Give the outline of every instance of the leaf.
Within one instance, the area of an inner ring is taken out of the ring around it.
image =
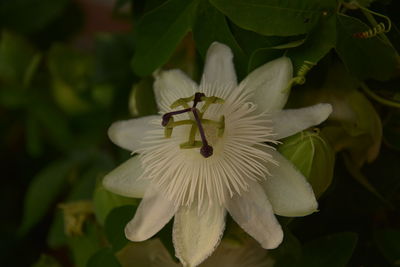
[[[344,154],[343,153],[344,162],[348,171],[355,180],[360,183],[363,187],[369,191],[385,203],[390,205],[390,204],[383,196],[370,182],[367,177],[363,175],[360,169],[360,167],[354,164],[348,155]]]
[[[249,73],[267,62],[280,57],[283,56],[284,52],[283,50],[272,48],[274,47],[268,47],[264,48],[261,48],[256,50],[251,54],[248,65],[248,71]]]
[[[27,150],[30,155],[34,157],[39,155],[43,153],[43,146],[40,134],[39,126],[37,120],[32,115],[28,115],[26,119],[26,142]]]
[[[118,251],[124,247],[130,241],[126,239],[124,230],[127,223],[132,219],[136,212],[136,206],[128,205],[124,205],[126,206],[121,206],[114,209],[109,213],[105,221],[104,227],[107,238],[113,248],[113,251]]]
[[[276,249],[271,251],[271,255],[276,261],[273,267],[292,267],[297,266],[296,264],[301,258],[301,245],[298,239],[284,226],[284,238],[282,244]]]
[[[122,89],[126,86],[131,85],[134,77],[130,68],[130,62],[134,52],[134,44],[133,37],[128,35],[115,35],[102,33],[96,36],[95,45],[94,70],[93,77],[94,83],[112,85]]]
[[[155,100],[154,92],[152,88],[153,88],[153,83],[154,79],[148,77],[143,79],[138,83],[133,86],[129,100],[129,108],[131,115],[136,117],[139,116],[144,116],[148,115],[157,114],[157,106]]]
[[[345,267],[350,259],[351,256],[355,248],[357,241],[357,234],[348,232],[349,233],[340,233],[322,237],[307,243],[303,246],[303,257],[301,261],[295,266],[299,267]]]
[[[71,132],[67,123],[67,118],[57,109],[53,105],[47,101],[44,101],[38,97],[32,97],[30,100],[31,115],[35,117],[35,119],[40,126],[41,130],[43,130],[45,136],[48,142],[50,142],[54,146],[61,150],[68,150],[73,142],[74,140],[73,134]]]
[[[400,62],[395,50],[376,36],[371,38],[358,38],[353,35],[357,33],[366,31],[370,29],[369,27],[358,19],[341,14],[337,15],[337,37],[336,50],[342,60],[350,72],[360,79],[365,79],[370,78],[382,81],[385,81],[391,78],[394,74],[399,63]]]
[[[28,86],[37,68],[40,61],[40,53],[36,52],[34,48],[30,46],[28,42],[21,37],[10,33],[3,30],[0,45],[0,80],[19,84],[24,86]]]
[[[121,267],[121,265],[110,248],[103,248],[96,253],[90,258],[88,262],[87,267],[99,267],[103,266],[112,267]]]
[[[175,255],[175,247],[174,249],[172,234],[173,236],[173,222],[171,219],[156,235],[160,240],[163,245],[168,252],[172,259],[176,261],[178,260]]]
[[[388,116],[385,121],[383,134],[384,142],[392,148],[397,149],[395,150],[400,150],[400,137],[399,139],[400,133],[400,114],[399,110],[395,110],[393,109]]]
[[[64,226],[64,222],[63,211],[60,209],[53,214],[53,219],[49,232],[47,236],[47,245],[51,248],[55,249],[60,247],[66,244],[67,242],[67,237],[65,233]]]
[[[89,56],[71,49],[63,45],[57,45],[52,46],[48,55],[48,63],[53,82],[53,95],[58,105],[65,111],[72,114],[82,113],[90,110],[91,106],[90,99],[83,97],[89,93],[89,78],[92,72],[92,60]]]
[[[86,267],[89,259],[100,249],[100,237],[98,232],[94,223],[88,222],[86,225],[84,235],[78,236],[74,236],[68,237],[68,244],[71,250],[74,261],[74,266],[79,267]]]
[[[384,256],[389,263],[394,266],[399,266],[400,264],[400,248],[399,244],[400,236],[400,231],[395,229],[383,229],[385,230],[380,230],[374,233],[374,238],[379,250]]]
[[[315,64],[319,62],[331,49],[335,47],[336,39],[336,16],[330,16],[326,15],[321,17],[317,26],[311,31],[303,45],[292,49],[288,50],[287,56],[291,58],[294,68],[294,73],[298,72],[298,71],[305,61],[311,62]]]
[[[58,17],[66,7],[69,2],[68,0],[14,0],[12,1],[2,1],[0,8],[0,25],[3,27],[9,28],[26,34],[33,33],[42,29]]]
[[[132,66],[135,73],[141,76],[149,75],[156,69],[167,62],[176,47],[185,35],[191,29],[199,0],[169,0],[164,4],[145,15],[137,26],[137,42],[135,54],[132,60]]]
[[[294,164],[297,168],[307,179],[312,186],[316,196],[319,197],[326,191],[332,182],[335,158],[335,155],[333,150],[329,143],[321,136],[318,131],[304,131],[284,139],[282,144],[278,147],[279,152]]]
[[[126,205],[133,205],[137,206],[139,200],[131,198],[120,196],[110,192],[103,187],[101,183],[98,183],[97,187],[94,192],[93,198],[95,214],[97,219],[99,223],[103,225],[108,215],[114,208]]]
[[[224,15],[208,3],[208,1],[204,1],[199,5],[196,20],[193,30],[193,36],[197,48],[203,59],[205,59],[207,51],[210,45],[215,41],[225,44],[232,49],[234,56],[235,66],[240,77],[241,76],[247,75],[245,67],[247,63],[247,56],[236,41],[231,31]]]
[[[302,34],[309,32],[316,24],[324,12],[333,12],[336,5],[336,1],[332,0],[319,1],[315,0],[291,1],[265,0],[210,0],[210,2],[236,24],[240,27],[265,35],[269,35],[286,36]]]
[[[62,190],[65,183],[65,179],[76,162],[69,160],[59,160],[49,164],[49,165],[38,173],[33,179],[28,189],[28,191],[25,197],[24,212],[22,222],[19,231],[20,234],[25,234],[41,220],[51,206],[53,202]]]
[[[37,262],[30,267],[61,267],[61,264],[57,262],[58,261],[51,256],[46,254],[42,254]]]

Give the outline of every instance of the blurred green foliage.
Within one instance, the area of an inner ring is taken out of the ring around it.
[[[2,169],[5,182],[1,188],[0,199],[5,204],[1,219],[0,264],[4,266],[120,266],[115,254],[129,243],[123,232],[124,226],[132,217],[140,200],[121,197],[106,191],[101,184],[101,177],[131,155],[114,147],[106,136],[107,130],[112,121],[158,113],[152,88],[152,73],[160,68],[181,68],[198,81],[207,49],[216,40],[232,48],[239,79],[269,60],[285,55],[293,61],[295,76],[302,78],[303,84],[293,86],[288,107],[298,107],[320,102],[330,102],[334,108],[332,116],[317,129],[311,129],[285,139],[278,149],[307,177],[319,199],[319,212],[308,217],[289,220],[279,218],[285,226],[285,239],[282,245],[271,253],[278,266],[398,266],[400,259],[400,165],[400,62],[399,58],[400,40],[400,7],[398,2],[387,0],[340,1],[210,0],[119,0],[108,7],[102,17],[94,17],[89,11],[98,14],[104,13],[96,1],[48,0],[16,0],[0,2],[0,140]],[[229,218],[225,237],[239,244],[246,234]],[[170,224],[157,235],[169,252],[173,253]],[[89,29],[112,16],[117,26]],[[388,21],[383,16],[389,15],[393,28],[387,33]],[[385,23],[385,31],[377,31],[378,23]],[[366,38],[359,38],[361,32],[373,32]]]

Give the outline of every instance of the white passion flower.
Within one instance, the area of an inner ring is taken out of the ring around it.
[[[213,43],[208,50],[203,75],[199,86],[179,70],[162,71],[155,74],[154,90],[161,115],[150,116],[114,123],[109,130],[109,137],[114,143],[139,155],[133,157],[108,174],[103,181],[104,186],[112,192],[129,197],[143,198],[134,217],[125,228],[126,237],[133,241],[141,241],[149,239],[174,217],[173,238],[176,255],[184,266],[196,266],[206,259],[217,247],[224,231],[226,210],[234,220],[265,249],[274,249],[282,242],[283,232],[274,214],[285,216],[304,216],[317,210],[317,204],[312,188],[303,175],[271,146],[281,139],[324,121],[332,111],[331,104],[322,104],[294,110],[282,110],[288,97],[287,86],[292,77],[292,65],[289,58],[283,57],[270,62],[256,69],[238,85],[232,60],[233,56],[229,47],[219,43]]]

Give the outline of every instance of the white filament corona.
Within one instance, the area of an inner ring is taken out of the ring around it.
[[[223,135],[218,138],[215,126],[209,124],[204,127],[208,142],[214,149],[214,154],[209,158],[204,158],[199,152],[199,148],[181,149],[180,144],[187,141],[191,126],[187,125],[175,127],[170,138],[164,137],[164,129],[161,125],[161,121],[157,120],[152,122],[158,129],[149,131],[143,141],[143,148],[138,150],[145,171],[140,179],[151,179],[168,198],[174,201],[176,205],[190,205],[194,202],[201,205],[206,198],[209,204],[216,203],[222,205],[226,202],[226,198],[247,191],[249,186],[249,181],[262,179],[269,173],[266,167],[268,162],[276,163],[269,154],[258,148],[262,146],[271,147],[265,143],[273,143],[273,130],[267,114],[256,112],[256,106],[248,101],[250,94],[245,95],[241,89],[228,86],[220,88],[212,84],[200,86],[199,91],[208,96],[215,96],[225,99],[224,104],[212,104],[204,114],[204,119],[218,120],[221,116],[225,116],[225,129]],[[172,104],[179,96],[169,95],[170,90],[161,96],[163,111],[168,112],[172,111],[167,103]],[[176,115],[176,121],[189,119],[189,114]],[[201,102],[198,107],[203,107]],[[198,133],[196,139],[200,139]]]

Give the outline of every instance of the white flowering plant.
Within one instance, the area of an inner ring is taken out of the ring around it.
[[[3,232],[1,266],[70,267],[243,266],[247,267],[360,266],[398,265],[399,222],[399,166],[399,101],[398,82],[400,61],[397,31],[400,13],[396,1],[366,0],[297,0],[287,1],[265,0],[78,0],[17,0],[0,4],[0,118],[2,129],[1,148],[2,168],[6,183],[0,188],[5,210],[0,226]]]
[[[295,110],[282,110],[289,93],[288,85],[292,77],[292,64],[289,58],[283,57],[267,63],[254,71],[238,85],[232,59],[232,52],[227,46],[220,43],[213,43],[208,50],[201,84],[197,85],[178,69],[155,73],[154,89],[160,114],[114,123],[109,130],[110,139],[120,146],[138,154],[107,175],[103,181],[104,188],[127,197],[143,198],[132,221],[125,228],[126,237],[132,241],[141,241],[149,239],[174,217],[173,236],[176,255],[185,266],[197,266],[218,246],[225,227],[226,210],[237,223],[266,249],[276,248],[283,240],[283,232],[273,213],[285,216],[303,216],[317,211],[317,204],[312,188],[303,175],[287,160],[278,153],[273,146],[278,140],[323,122],[333,110],[330,104],[322,104]]]

